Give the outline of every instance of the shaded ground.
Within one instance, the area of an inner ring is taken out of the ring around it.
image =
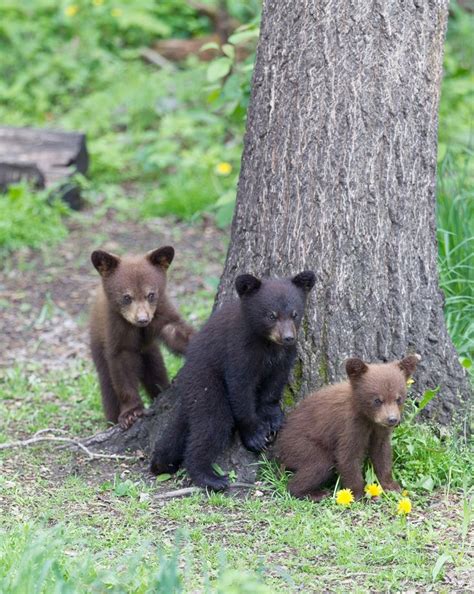
[[[26,250],[15,255],[0,273],[0,300],[2,347],[0,366],[8,367],[16,363],[39,363],[46,369],[58,368],[71,361],[88,357],[87,322],[88,307],[99,278],[90,261],[90,252],[99,247],[119,253],[130,252],[140,253],[161,245],[172,244],[176,250],[176,256],[169,273],[169,292],[180,306],[198,291],[214,292],[213,282],[220,277],[227,239],[223,233],[204,223],[192,225],[159,220],[138,223],[120,221],[111,214],[100,220],[92,213],[86,213],[71,225],[71,232],[67,240],[55,248],[41,251]]]

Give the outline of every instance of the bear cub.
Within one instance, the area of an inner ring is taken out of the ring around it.
[[[306,497],[317,501],[329,493],[320,487],[332,477],[335,470],[340,474],[344,487],[351,489],[356,499],[364,495],[363,463],[368,453],[381,485],[386,490],[400,490],[399,485],[392,478],[391,432],[400,423],[402,410],[406,395],[407,380],[414,372],[421,357],[415,354],[395,362],[380,364],[368,364],[355,357],[346,361],[346,370],[349,381],[326,387],[307,397],[290,413],[276,441],[275,454],[287,469],[295,472],[288,485],[291,494],[300,498]]]
[[[94,251],[91,256],[92,263],[102,277],[102,282],[92,306],[90,322],[90,343],[92,355],[99,376],[104,412],[108,421],[119,424],[126,430],[145,411],[139,393],[140,381],[150,397],[154,398],[170,385],[166,370],[156,339],[162,341],[175,353],[184,354],[193,331],[181,318],[166,294],[166,272],[174,257],[174,250],[170,245],[151,251],[144,255],[119,257],[104,251]]]
[[[175,472],[182,462],[194,483],[215,490],[224,490],[228,485],[228,478],[215,474],[212,464],[230,442],[234,429],[238,431],[244,446],[255,453],[265,448],[272,433],[279,430],[284,419],[280,404],[281,396],[296,356],[296,337],[304,312],[307,296],[316,281],[312,271],[305,271],[290,279],[271,279],[261,280],[249,274],[239,275],[234,283],[240,300],[225,304],[213,313],[201,331],[194,336],[188,348],[186,361],[176,380],[178,402],[168,426],[155,445],[151,467],[154,474]]]

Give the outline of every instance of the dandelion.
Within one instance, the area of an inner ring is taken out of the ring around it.
[[[413,378],[408,378],[407,382],[406,383],[407,387],[409,387],[416,382],[415,381]]]
[[[66,16],[69,17],[73,17],[78,13],[79,9],[80,8],[76,5],[70,5],[66,7],[64,11]]]
[[[371,484],[367,484],[365,488],[365,492],[371,497],[378,497],[382,494],[383,490],[381,486],[375,483]]]
[[[404,497],[408,497],[409,493],[408,490],[404,489],[406,490],[403,490],[401,494],[403,498]]]
[[[412,509],[412,507],[410,499],[406,497],[403,497],[399,502],[397,508],[397,513],[399,514],[403,514],[405,515],[410,513]]]
[[[112,16],[116,17],[120,17],[123,13],[123,11],[119,8],[113,8],[111,12]]]
[[[336,497],[336,504],[344,506],[348,506],[354,502],[354,497],[352,491],[349,489],[342,489],[337,492]]]
[[[215,169],[215,171],[218,175],[225,176],[229,175],[232,171],[232,166],[230,163],[226,162],[221,162],[219,163],[218,163]]]
[[[104,1],[105,0],[92,0],[92,3],[93,5],[98,7],[103,5]]]

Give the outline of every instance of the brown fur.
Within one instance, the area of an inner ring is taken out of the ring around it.
[[[91,256],[91,260],[103,279],[92,306],[90,322],[90,340],[93,359],[99,375],[104,412],[107,420],[127,428],[144,412],[144,405],[138,393],[140,381],[151,398],[155,398],[160,392],[170,386],[167,373],[156,339],[162,341],[175,353],[184,354],[193,330],[181,318],[166,294],[166,271],[174,257],[174,248],[163,247],[143,255],[119,257],[103,251],[94,251]]]
[[[399,424],[406,393],[406,381],[414,373],[420,355],[413,355],[392,363],[369,365],[356,358],[347,360],[346,367],[349,381],[326,387],[307,397],[290,414],[277,440],[276,447],[277,456],[286,468],[295,472],[289,483],[289,491],[296,497],[308,497],[317,501],[327,494],[320,488],[336,471],[340,474],[344,487],[352,489],[355,498],[362,498],[364,491],[364,482],[362,472],[363,463],[368,453],[381,485],[386,490],[399,490],[399,485],[392,478],[391,434],[393,427]]]

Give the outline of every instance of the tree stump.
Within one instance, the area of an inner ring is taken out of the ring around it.
[[[25,180],[30,181],[38,188],[58,187],[58,193],[65,202],[75,209],[80,208],[81,204],[79,189],[67,179],[76,173],[86,174],[88,166],[88,158],[85,135],[80,133],[47,130],[43,129],[0,127],[0,187],[4,192],[10,184]]]

